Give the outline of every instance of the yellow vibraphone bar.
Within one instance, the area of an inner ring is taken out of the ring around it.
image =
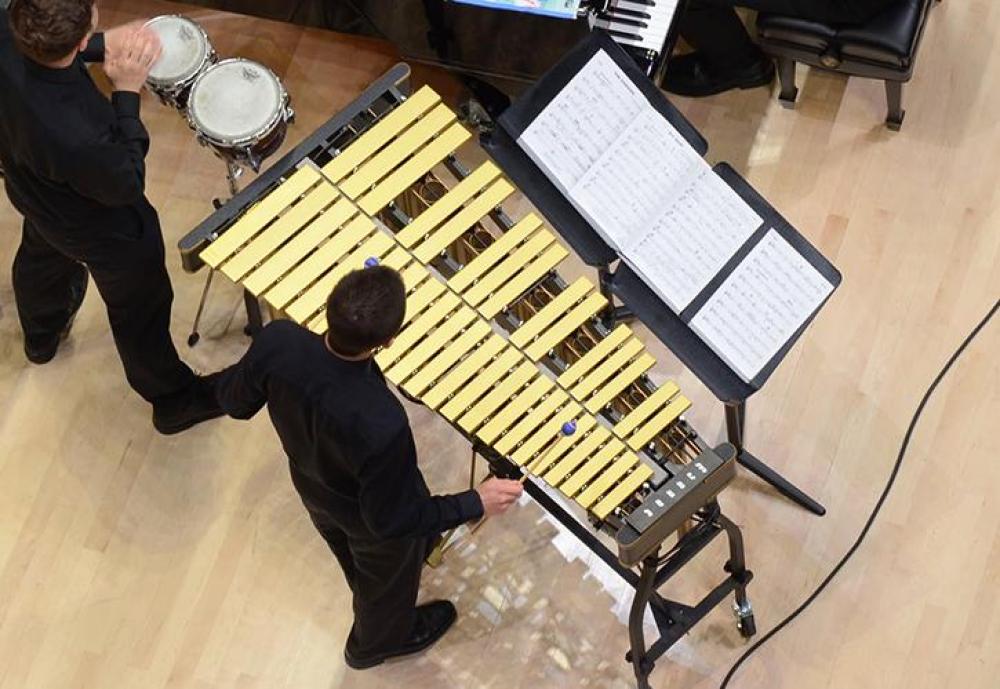
[[[609,304],[590,280],[582,277],[556,290],[542,285],[569,254],[535,214],[529,214],[498,235],[484,240],[482,222],[516,191],[493,162],[483,162],[449,188],[432,172],[471,136],[432,90],[425,86],[382,118],[324,166],[302,166],[249,209],[201,253],[202,260],[296,322],[321,335],[326,330],[325,301],[334,284],[372,257],[402,273],[407,292],[407,317],[394,343],[375,357],[387,378],[467,434],[492,448],[602,520],[635,498],[654,474],[654,463],[640,455],[653,445],[679,465],[690,461],[698,449],[676,428],[690,404],[672,381],[655,388],[644,376],[656,362],[626,324],[601,333],[593,323]],[[396,205],[414,205],[411,195],[431,185],[435,194],[416,194],[422,202],[407,224],[394,233],[378,218]],[[577,430],[572,436],[559,435],[564,422],[573,420]],[[464,260],[443,269],[441,261],[458,252]],[[502,318],[517,325],[508,332],[497,325]],[[554,357],[563,363],[554,369],[548,364]]]

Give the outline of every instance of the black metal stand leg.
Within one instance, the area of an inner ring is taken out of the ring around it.
[[[786,108],[793,108],[797,98],[798,90],[795,82],[796,76],[796,65],[795,61],[788,57],[778,57],[777,61],[781,90],[779,94],[779,100]]]
[[[752,574],[746,569],[745,554],[742,535],[738,527],[720,512],[715,520],[725,529],[729,545],[730,557],[724,569],[731,574],[736,583],[734,590],[734,603],[733,608],[737,621],[738,628],[743,638],[749,638],[755,635],[756,631],[753,609],[746,592],[746,588],[752,578]]]
[[[627,306],[614,306],[614,296],[610,288],[611,271],[608,266],[598,267],[598,281],[600,292],[608,300],[608,306],[603,313],[602,319],[604,326],[610,330],[620,323],[627,323],[635,320],[636,316]]]
[[[199,342],[200,338],[199,327],[210,288],[215,271],[210,268],[207,277],[200,300],[192,328],[192,331],[187,340],[188,347],[193,347]]]
[[[825,515],[826,511],[823,506],[780,474],[755,457],[745,449],[743,442],[745,423],[745,402],[741,401],[736,403],[725,403],[727,434],[728,439],[737,449],[737,462],[745,468],[776,489],[779,493],[813,513],[820,516]]]
[[[902,99],[903,83],[898,81],[890,81],[886,80],[885,86],[888,108],[888,112],[886,122],[886,126],[893,131],[899,131],[902,125],[905,114],[902,104]]]
[[[244,290],[244,298],[248,319],[248,324],[244,330],[245,334],[252,336],[256,335],[263,327],[263,318],[259,302],[255,296],[247,290]]]
[[[644,559],[640,567],[640,577],[637,585],[630,612],[629,621],[629,634],[631,650],[628,660],[632,663],[637,682],[637,689],[650,689],[649,676],[653,669],[653,663],[647,659],[647,652],[643,628],[643,621],[646,608],[654,591],[658,561],[658,557],[656,553]]]

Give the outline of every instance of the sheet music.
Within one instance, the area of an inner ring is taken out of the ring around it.
[[[825,278],[774,229],[770,229],[692,319],[689,325],[723,360],[747,382],[752,381],[833,290],[833,285]]]
[[[707,167],[688,181],[663,213],[632,236],[628,244],[628,262],[651,288],[677,313],[682,312],[710,282],[763,222],[760,216],[727,184]]]
[[[574,186],[645,107],[650,107],[642,94],[604,51],[598,51],[547,106],[521,135],[518,141],[530,156],[567,194]]]
[[[611,146],[605,146],[602,154],[569,191],[573,200],[610,244],[626,255],[631,254],[636,238],[645,234],[649,228],[694,177],[709,170],[708,165],[669,122],[658,112],[648,105],[626,125]]]
[[[680,314],[761,224],[761,218],[723,182],[669,121],[651,105],[640,90],[604,51],[598,51],[520,135],[518,142],[607,243],[628,261],[656,293]]]

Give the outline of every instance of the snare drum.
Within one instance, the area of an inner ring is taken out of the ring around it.
[[[248,166],[255,171],[259,170],[261,162],[279,148],[284,140],[288,124],[294,120],[294,113],[289,106],[289,97],[280,80],[270,69],[256,62],[241,58],[234,58],[221,61],[205,70],[195,81],[188,100],[187,118],[202,144],[212,147],[220,157],[230,163]]]
[[[162,45],[162,53],[150,70],[146,84],[164,103],[183,111],[186,105],[190,89],[197,78],[208,66],[216,62],[217,56],[204,30],[192,20],[176,15],[167,15],[154,18],[145,25],[158,36]]]

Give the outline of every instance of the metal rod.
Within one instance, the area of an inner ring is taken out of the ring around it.
[[[187,341],[189,347],[194,347],[200,339],[199,328],[204,309],[215,272],[214,269],[209,268],[207,278],[201,296],[191,332]]]

